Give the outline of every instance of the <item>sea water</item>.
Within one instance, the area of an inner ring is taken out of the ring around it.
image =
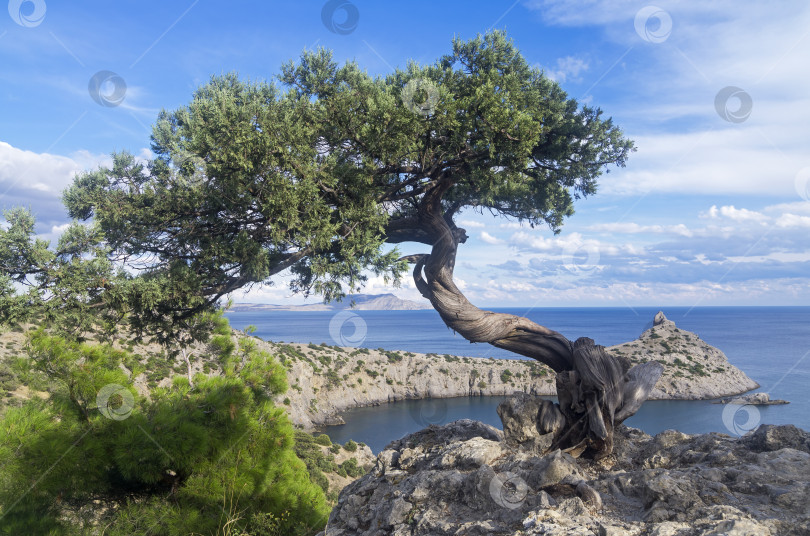
[[[769,393],[772,399],[786,399],[790,405],[738,408],[735,412],[707,401],[648,401],[626,424],[654,434],[667,429],[676,429],[686,433],[721,432],[737,436],[758,424],[794,424],[810,431],[810,307],[662,307],[658,308],[513,308],[492,310],[524,316],[572,339],[585,335],[606,346],[634,340],[651,325],[655,313],[660,310],[681,329],[696,333],[705,341],[723,351],[732,363],[762,386],[756,391]],[[471,344],[447,328],[434,310],[414,311],[293,312],[287,311],[227,312],[232,327],[240,329],[253,324],[256,335],[266,340],[348,346],[477,357],[514,358],[520,357],[486,344]],[[349,439],[365,442],[377,453],[389,442],[432,423],[438,424],[462,418],[471,418],[501,427],[495,409],[504,397],[463,397],[450,399],[411,400],[343,412],[345,425],[324,428],[334,441],[344,442]]]

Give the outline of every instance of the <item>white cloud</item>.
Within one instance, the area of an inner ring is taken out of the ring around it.
[[[566,235],[547,238],[540,235],[526,232],[517,232],[512,235],[509,240],[510,245],[519,249],[526,249],[539,252],[549,253],[560,258],[566,258],[577,252],[597,252],[601,255],[617,255],[621,254],[638,255],[644,252],[643,246],[627,243],[616,245],[585,237],[580,233],[574,232]]]
[[[669,37],[662,43],[647,42],[634,30],[634,17],[645,4],[627,0],[531,0],[525,5],[540,12],[546,23],[563,26],[597,27],[601,38],[616,44],[616,58],[603,54],[594,58],[588,83],[597,84],[597,92],[614,95],[615,102],[597,102],[618,118],[628,136],[636,141],[639,151],[628,160],[628,167],[602,179],[602,192],[627,196],[658,192],[797,196],[794,183],[797,171],[808,165],[806,154],[807,125],[810,121],[810,79],[806,74],[806,59],[810,53],[810,39],[806,39],[810,20],[810,5],[800,2],[773,4],[749,2],[743,6],[730,0],[710,2],[678,2],[667,0],[654,3],[671,17],[673,26]],[[749,118],[737,125],[723,120],[715,109],[715,96],[726,86],[738,86],[750,95],[754,104]],[[612,63],[625,53],[624,63]]]
[[[786,213],[810,215],[810,201],[795,201],[797,202],[786,203],[782,203],[774,205],[770,205],[764,208],[762,212],[782,214]]]
[[[775,225],[782,228],[805,227],[810,228],[810,217],[806,216],[802,216],[788,213],[782,215],[776,220]]]
[[[771,141],[780,149],[776,152],[771,144],[764,141],[761,128],[711,129],[685,133],[666,133],[633,137],[639,151],[631,156],[625,169],[617,170],[601,179],[601,191],[610,194],[635,196],[648,193],[675,193],[732,195],[737,194],[798,197],[795,190],[795,176],[805,158],[804,151],[796,140],[801,139],[800,130],[806,128],[798,123],[783,126],[785,135],[771,136]],[[810,114],[802,113],[806,118],[810,124]]]
[[[525,229],[529,226],[519,223],[520,222],[505,222],[507,223],[503,223],[499,224],[499,227],[503,229]]]
[[[0,141],[0,199],[12,191],[33,191],[38,198],[42,193],[53,196],[58,195],[64,188],[70,184],[75,173],[81,171],[81,167],[72,158],[44,153],[36,153],[16,148],[7,143]]]
[[[477,221],[471,220],[461,220],[458,222],[460,226],[466,228],[483,228],[487,226],[483,223]]]
[[[739,222],[752,222],[763,223],[769,220],[768,216],[758,212],[749,210],[744,208],[738,209],[733,205],[727,206],[723,206],[719,208],[714,204],[708,211],[708,217],[713,219],[724,218]]]
[[[488,244],[495,245],[504,243],[504,240],[498,238],[491,235],[485,231],[481,231],[480,236],[481,240]]]
[[[101,165],[111,165],[111,158],[106,155],[96,155],[84,150],[78,151],[69,157],[45,153],[38,153],[17,148],[5,142],[0,141],[0,200],[11,192],[33,191],[37,201],[44,195],[56,197],[72,182],[74,176],[82,171],[94,169]],[[148,158],[152,154],[147,148],[138,153],[141,158]]]
[[[586,228],[590,231],[603,232],[619,234],[639,234],[643,233],[666,234],[673,234],[688,237],[692,236],[693,232],[684,224],[670,225],[641,225],[636,223],[626,222],[616,222],[614,223],[595,224]]]
[[[583,59],[571,56],[562,57],[557,59],[557,65],[555,69],[551,69],[545,72],[548,77],[560,83],[566,82],[568,80],[577,81],[581,81],[580,74],[588,70],[589,65],[587,61]]]

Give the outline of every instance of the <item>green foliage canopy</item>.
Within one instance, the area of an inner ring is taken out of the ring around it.
[[[538,69],[532,68],[504,33],[494,32],[466,41],[454,40],[451,52],[429,65],[410,64],[385,77],[372,77],[351,61],[340,66],[328,51],[305,52],[298,61],[283,66],[277,83],[243,81],[233,74],[215,77],[196,91],[189,105],[160,113],[151,138],[155,158],[145,163],[124,152],[113,155],[113,166],[79,175],[62,196],[72,218],[93,220],[110,263],[94,269],[124,268],[99,296],[87,296],[85,302],[104,301],[113,311],[127,310],[135,327],[186,318],[213,305],[229,292],[255,284],[272,283],[272,277],[289,268],[293,274],[291,290],[318,293],[330,300],[361,287],[369,270],[396,282],[407,266],[389,245],[409,241],[434,244],[437,231],[423,222],[420,211],[426,195],[442,183],[442,208],[449,223],[461,209],[487,211],[534,225],[544,223],[556,232],[573,210],[573,198],[595,193],[597,177],[611,164],[623,165],[633,145],[600,109],[580,105]],[[0,230],[0,263],[13,267],[14,252],[3,241],[10,231]]]

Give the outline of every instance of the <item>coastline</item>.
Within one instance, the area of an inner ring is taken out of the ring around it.
[[[375,406],[406,399],[449,398],[473,396],[505,396],[517,393],[556,396],[555,375],[551,369],[533,360],[468,357],[294,343],[288,344],[256,340],[285,363],[291,388],[275,401],[286,407],[293,423],[305,429],[343,423],[340,413],[353,408]],[[660,312],[653,325],[636,340],[607,348],[634,364],[655,360],[664,364],[665,371],[648,400],[710,400],[743,394],[760,386],[730,362],[722,351],[701,340],[696,334],[678,328]]]

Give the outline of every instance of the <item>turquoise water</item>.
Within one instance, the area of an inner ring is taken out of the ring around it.
[[[806,397],[810,384],[810,307],[703,307],[697,308],[664,307],[660,308],[573,308],[497,309],[501,312],[523,315],[572,339],[585,335],[606,346],[634,339],[652,324],[653,315],[660,309],[682,329],[697,333],[702,339],[723,351],[731,363],[740,368],[761,385],[759,391],[790,401],[790,405],[750,408],[729,415],[727,407],[703,401],[649,401],[626,423],[653,434],[672,427],[687,433],[719,432],[740,434],[757,423],[793,424],[810,430],[810,400]],[[338,317],[335,312],[295,312],[227,313],[232,325],[240,329],[248,325],[256,325],[256,336],[275,341],[338,344],[428,353],[504,358],[516,358],[513,354],[482,344],[471,344],[445,327],[437,313],[429,311],[357,311],[346,321],[347,314]],[[353,440],[366,442],[376,452],[389,442],[433,422],[442,423],[461,418],[473,418],[501,427],[495,410],[502,397],[463,397],[451,399],[405,401],[368,408],[358,408],[344,413],[345,425],[326,428],[326,432],[337,441]]]

